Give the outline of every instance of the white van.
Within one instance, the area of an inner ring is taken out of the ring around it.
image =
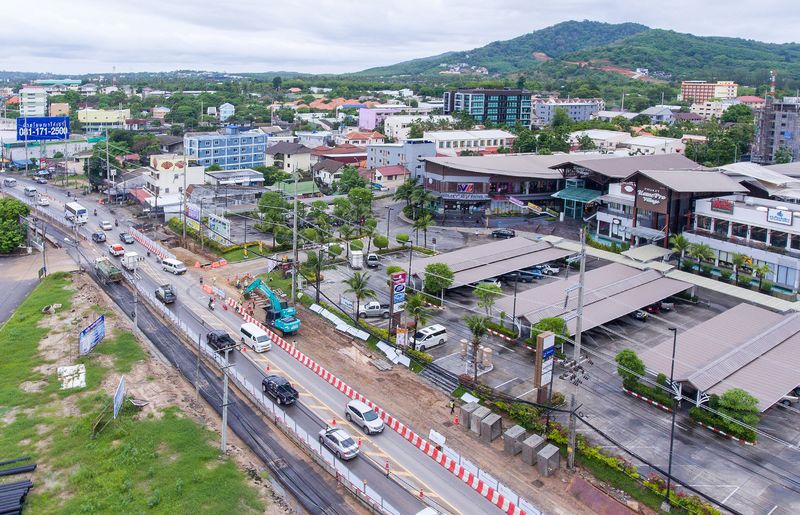
[[[433,347],[444,344],[447,340],[447,332],[445,327],[439,324],[435,324],[424,328],[416,332],[413,336],[412,340],[415,345],[417,350],[424,351]]]
[[[15,187],[17,183],[17,181],[15,178],[7,177],[3,179],[3,185],[7,187]]]
[[[29,186],[24,187],[24,192],[25,196],[30,197],[35,197],[37,193],[37,189],[35,187]]]
[[[175,259],[167,258],[169,259],[165,259],[161,262],[163,270],[178,275],[186,273],[187,269],[184,263]]]
[[[241,340],[242,344],[249,346],[256,352],[263,352],[271,350],[272,346],[271,340],[265,331],[252,323],[246,323],[241,326],[240,330]]]

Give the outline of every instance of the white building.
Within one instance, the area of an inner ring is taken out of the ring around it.
[[[577,150],[580,144],[579,140],[584,137],[588,137],[598,150],[613,151],[623,142],[631,139],[630,134],[627,132],[596,129],[590,129],[588,130],[583,130],[570,133],[569,137],[569,141],[573,149]]]
[[[652,136],[639,136],[637,137],[629,137],[625,140],[621,141],[620,145],[628,148],[631,155],[648,155],[678,153],[683,153],[686,145],[680,139]]]
[[[402,141],[409,138],[410,127],[413,123],[418,121],[447,122],[451,122],[455,119],[449,115],[432,115],[428,116],[416,115],[393,115],[384,118],[384,132],[386,136],[395,140]]]
[[[708,101],[700,103],[693,103],[690,108],[690,112],[699,115],[705,120],[709,120],[712,118],[720,119],[725,111],[734,103],[730,101]]]
[[[504,130],[492,129],[485,130],[465,131],[456,130],[438,131],[428,131],[423,134],[423,139],[434,142],[437,153],[455,156],[466,150],[476,152],[503,147],[510,148],[517,137],[513,134]]]
[[[224,103],[219,106],[219,121],[223,122],[229,119],[234,116],[235,112],[235,106],[229,103]]]
[[[160,196],[182,193],[185,186],[201,184],[205,183],[204,167],[197,164],[195,160],[186,158],[186,156],[178,154],[155,154],[150,156],[150,166],[146,168],[145,181],[145,189],[154,196]]]
[[[27,86],[19,90],[20,100],[20,117],[42,117],[46,116],[47,106],[47,92],[44,87],[34,86]]]

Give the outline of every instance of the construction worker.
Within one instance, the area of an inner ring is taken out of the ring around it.
[[[453,415],[454,413],[455,407],[455,403],[453,399],[451,399],[448,404],[448,406],[450,409],[450,414]]]

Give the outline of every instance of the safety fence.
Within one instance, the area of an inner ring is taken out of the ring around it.
[[[159,244],[153,241],[138,230],[131,226],[127,232],[138,242],[142,245],[150,252],[158,256],[161,260],[168,259],[176,259],[176,257],[162,246]]]
[[[400,511],[395,508],[364,480],[352,472],[343,461],[339,460],[318,441],[316,434],[311,434],[298,425],[293,418],[261,392],[260,388],[252,384],[240,373],[231,366],[227,370],[229,378],[248,398],[268,415],[284,433],[307,450],[314,460],[333,476],[354,495],[376,512],[392,515],[400,515]],[[145,290],[143,286],[129,275],[125,274],[130,284],[137,289],[140,296],[185,335],[191,342],[196,342],[197,348],[209,359],[214,361],[220,369],[225,369],[226,362],[224,357],[209,347],[203,340],[203,336],[191,330],[188,325],[162,303],[158,301],[153,293]]]
[[[272,341],[309,369],[350,398],[362,401],[375,410],[386,425],[410,442],[428,456],[483,496],[508,515],[540,515],[540,510],[510,489],[496,480],[487,473],[453,451],[445,452],[418,435],[414,431],[331,373],[243,310],[241,305],[229,297],[226,302],[246,321],[254,323],[266,331]]]

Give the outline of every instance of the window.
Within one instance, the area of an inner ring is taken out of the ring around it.
[[[732,222],[731,227],[732,227],[731,232],[731,236],[746,239],[748,231],[748,226],[749,225],[735,222]]]
[[[800,235],[792,235],[791,240],[791,248],[795,250],[800,250]]]
[[[774,231],[774,230],[770,232],[770,245],[777,247],[786,248],[788,240],[789,235],[785,232],[779,231]]]
[[[714,233],[718,235],[727,237],[728,229],[730,224],[731,223],[725,220],[715,219]]]
[[[751,237],[750,235],[751,240],[757,241],[761,242],[766,243],[767,235],[767,228],[752,226],[751,229]]]
[[[701,230],[710,231],[711,227],[712,219],[706,216],[698,215],[696,219],[696,227]]]

